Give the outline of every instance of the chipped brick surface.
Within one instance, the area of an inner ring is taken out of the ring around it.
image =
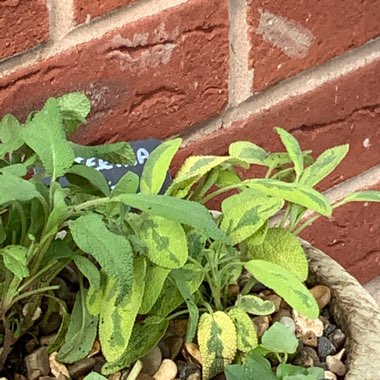
[[[110,12],[123,7],[129,5],[138,1],[139,0],[109,0],[105,1],[101,0],[74,0],[74,16],[76,23],[82,23],[89,19],[104,15]]]
[[[248,119],[238,121],[227,128],[222,129],[213,134],[198,140],[182,150],[176,161],[176,167],[187,156],[193,154],[226,154],[230,143],[237,140],[247,140],[252,141],[270,151],[283,150],[281,143],[273,128],[279,126],[292,132],[296,138],[300,141],[302,148],[313,150],[315,156],[332,146],[349,143],[350,151],[346,158],[332,174],[318,187],[324,190],[345,180],[359,174],[380,163],[380,91],[380,60],[372,64],[320,87],[311,92],[287,100],[280,104],[260,113],[254,115]]]
[[[4,0],[0,2],[0,60],[11,56],[33,47],[46,41],[49,34],[49,18],[47,8],[44,0]]]
[[[296,74],[306,69],[320,64],[342,53],[365,43],[369,40],[380,35],[380,0],[355,1],[307,0],[250,0],[249,17],[251,45],[250,63],[254,70],[254,91],[259,91],[273,84]]]
[[[24,119],[28,112],[41,106],[48,97],[63,94],[69,91],[78,90],[84,91],[90,96],[93,107],[88,123],[75,134],[75,140],[87,144],[137,139],[145,137],[165,138],[177,133],[222,111],[227,103],[228,52],[227,4],[225,0],[210,1],[195,0],[111,32],[100,39],[84,44],[8,76],[0,79],[0,113],[11,112]]]

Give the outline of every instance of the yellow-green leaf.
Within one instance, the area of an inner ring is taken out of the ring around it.
[[[332,148],[325,151],[318,157],[314,163],[305,169],[300,179],[300,183],[302,183],[313,187],[315,185],[330,174],[339,164],[347,154],[349,149],[349,144],[338,146]]]
[[[134,323],[140,307],[142,298],[144,292],[146,264],[144,258],[137,258],[134,263],[134,278],[132,288],[132,292],[123,299],[121,303],[117,305],[116,301],[120,294],[117,294],[122,290],[117,285],[116,281],[112,278],[108,278],[106,288],[103,295],[102,305],[100,313],[99,335],[102,351],[107,361],[118,361],[125,351],[128,345]]]
[[[294,274],[302,281],[306,281],[308,274],[308,265],[307,258],[301,245],[299,240],[290,232],[282,228],[269,228],[266,235],[265,239],[261,245],[252,246],[248,244],[249,249],[248,253],[251,258],[263,260],[275,263],[281,265]]]
[[[255,144],[248,141],[238,141],[231,144],[229,148],[229,152],[230,156],[235,158],[246,162],[250,164],[257,164],[261,165],[265,164],[263,160],[268,156],[268,153],[263,149]]]
[[[347,196],[342,202],[346,203],[355,201],[356,202],[380,202],[380,191],[362,191],[360,192],[355,192]]]
[[[228,312],[228,316],[231,318],[234,323],[236,328],[237,338],[237,350],[247,353],[254,349],[258,344],[257,334],[253,322],[247,313],[241,309],[235,307]]]
[[[299,279],[299,278],[285,268],[277,264],[271,262],[260,260],[251,260],[245,264],[245,268],[260,282],[269,288],[272,289],[297,311],[301,314],[311,319],[316,319],[319,314],[319,309],[315,299],[311,293]]]
[[[266,222],[268,218],[276,214],[283,206],[284,202],[280,199],[260,194],[251,189],[247,189],[239,194],[233,195],[225,199],[222,204],[223,217],[221,225],[221,229],[228,235],[234,245],[243,241],[253,234]]]
[[[297,183],[286,183],[281,181],[269,179],[254,179],[245,181],[242,183],[265,194],[292,202],[308,208],[325,216],[331,216],[332,212],[332,208],[330,203],[326,197],[309,186]]]
[[[167,191],[167,194],[176,196],[182,198],[186,196],[190,190],[193,185],[204,175],[214,168],[218,166],[224,162],[230,159],[230,157],[210,156],[192,156],[187,159],[182,166],[174,179],[172,184]]]
[[[186,235],[181,225],[177,222],[159,216],[151,215],[145,215],[144,219],[139,232],[139,235],[146,248],[145,254],[153,263],[162,267],[170,269],[180,268],[186,263],[188,256],[188,251]]]
[[[171,161],[181,145],[182,139],[178,138],[177,139],[166,141],[153,150],[145,164],[141,177],[140,184],[141,192],[148,194],[158,194],[160,191],[165,180]]]
[[[272,302],[268,300],[264,300],[257,296],[250,294],[246,295],[239,295],[235,304],[236,307],[250,314],[255,315],[268,315],[272,314],[275,310],[275,306]]]
[[[279,135],[283,144],[285,147],[290,157],[294,164],[294,168],[296,175],[296,180],[298,181],[302,173],[304,165],[303,160],[303,155],[300,147],[298,142],[290,133],[285,130],[281,128],[274,128]]]
[[[164,268],[151,263],[148,263],[145,282],[145,287],[141,305],[140,307],[139,314],[143,315],[149,313],[153,306],[156,302],[163,288],[165,281],[167,277],[170,272],[170,269]]]
[[[227,365],[231,364],[235,356],[237,348],[237,342],[236,329],[234,324],[230,317],[224,312],[218,311],[212,314],[205,313],[200,317],[198,328],[198,342],[202,359],[202,378],[206,380],[210,379],[222,372]]]

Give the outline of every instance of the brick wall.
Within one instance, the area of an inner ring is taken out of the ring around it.
[[[294,133],[306,149],[313,149],[316,154],[333,145],[349,143],[352,148],[346,161],[321,187],[332,199],[339,199],[352,189],[380,188],[380,20],[380,0],[351,1],[337,0],[91,0],[2,0],[0,4],[0,115],[10,112],[23,119],[29,111],[41,106],[48,97],[75,90],[85,91],[91,99],[93,106],[89,122],[72,137],[77,141],[90,144],[148,137],[167,138],[178,134],[185,139],[175,167],[189,154],[225,154],[230,142],[239,139],[249,139],[270,150],[280,148],[273,126],[281,126]],[[336,259],[363,283],[380,274],[380,205],[356,204],[338,210],[331,220],[321,220],[302,235]]]

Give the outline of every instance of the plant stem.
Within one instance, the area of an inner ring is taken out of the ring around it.
[[[201,200],[201,203],[204,204],[211,200],[217,196],[225,192],[243,187],[247,186],[245,185],[243,181],[242,183],[228,186],[221,188],[209,194],[202,199],[204,200]]]
[[[36,295],[36,294],[46,292],[50,290],[55,290],[59,289],[59,286],[57,285],[53,285],[55,286],[49,286],[32,290],[28,292],[26,292],[19,296],[14,298],[10,305],[10,307],[14,305],[16,303],[25,298],[27,298]]]
[[[24,210],[23,209],[19,203],[20,202],[15,201],[13,204],[18,213],[20,217],[21,229],[21,236],[19,242],[20,240],[21,245],[23,245],[25,244],[26,236],[27,224]]]
[[[247,282],[240,293],[241,295],[245,295],[249,294],[251,290],[256,283],[257,282],[255,278],[253,277],[251,277]]]
[[[285,212],[281,221],[279,225],[280,228],[283,228],[285,225],[290,213],[291,209],[291,205],[288,204]]]
[[[188,314],[189,314],[189,310],[182,310],[178,312],[177,312],[166,317],[167,320],[171,320],[183,315]]]

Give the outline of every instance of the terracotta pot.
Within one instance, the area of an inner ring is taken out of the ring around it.
[[[350,275],[336,262],[324,253],[308,244],[307,242],[303,242],[305,250],[309,259],[309,264],[310,272],[309,281],[326,285],[330,287],[332,291],[332,299],[330,305],[330,310],[339,325],[347,337],[346,344],[347,363],[348,371],[344,380],[375,380],[380,379],[380,308],[375,301],[356,279]]]

